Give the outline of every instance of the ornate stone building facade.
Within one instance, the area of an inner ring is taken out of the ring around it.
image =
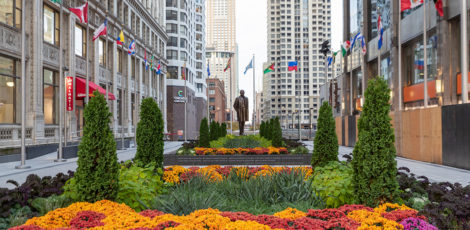
[[[108,104],[112,113],[111,126],[116,138],[134,136],[136,125],[139,119],[138,110],[142,98],[151,97],[157,101],[166,120],[166,45],[168,38],[164,27],[165,19],[164,0],[88,0],[89,34],[86,33],[86,24],[81,23],[79,19],[69,11],[69,7],[77,7],[84,4],[85,0],[63,0],[63,15],[60,19],[60,5],[49,0],[28,0],[23,8],[20,0],[8,0],[0,2],[0,149],[20,147],[21,113],[21,80],[26,81],[26,145],[37,145],[58,143],[60,110],[59,100],[60,78],[67,76],[75,76],[77,84],[86,78],[86,64],[88,60],[88,75],[90,81],[115,95],[116,100],[109,100]],[[69,141],[78,140],[82,133],[84,123],[83,116],[84,99],[75,97],[74,111],[65,112],[65,133]],[[26,75],[21,77],[21,26],[25,26],[26,36]],[[156,61],[160,61],[162,68],[162,74],[158,75],[154,71],[146,70],[143,57],[147,56],[148,61],[153,54]],[[104,21],[107,17],[107,36],[102,36],[93,42],[92,38],[94,32]],[[62,76],[59,75],[59,58],[60,46],[63,50],[63,66],[67,68]],[[128,55],[129,42],[135,39],[136,55]],[[123,29],[125,40],[124,47],[117,45],[116,39]],[[21,23],[21,13],[25,14],[26,21]]]

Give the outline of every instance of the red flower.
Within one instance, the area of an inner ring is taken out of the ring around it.
[[[139,214],[143,216],[148,217],[152,219],[157,216],[160,216],[165,214],[166,213],[156,210],[143,210],[145,211],[141,211]]]
[[[255,215],[245,212],[223,212],[219,214],[221,215],[221,216],[229,218],[232,221],[242,220],[243,221],[247,221],[251,220],[252,221],[256,221],[256,217],[257,218]]]
[[[194,177],[198,175],[197,171],[196,170],[193,170],[185,172],[180,175],[180,180],[183,182],[187,182],[193,178]]]
[[[400,222],[405,219],[412,217],[421,219],[425,221],[427,221],[427,218],[423,216],[418,216],[418,211],[414,210],[396,210],[386,213],[382,213],[382,215],[384,218],[398,222]]]
[[[104,226],[104,223],[100,222],[106,217],[104,214],[92,211],[81,211],[77,213],[77,214],[69,223],[71,227],[75,227],[81,229],[85,228],[89,228],[101,226]]]
[[[324,224],[325,229],[337,229],[354,230],[358,228],[361,224],[353,220],[346,217],[341,217],[343,218],[334,218],[327,221],[325,225]]]
[[[345,205],[340,207],[337,209],[343,212],[347,215],[350,212],[357,210],[366,210],[371,212],[375,211],[371,208],[366,206],[360,205]]]
[[[309,218],[307,217],[301,217],[303,218],[296,219],[293,224],[294,229],[316,230],[323,230],[326,223],[326,222],[322,220]]]
[[[42,228],[37,226],[29,225],[22,225],[24,226],[19,226],[10,228],[9,230],[45,230]]]
[[[163,230],[167,228],[173,227],[177,227],[179,224],[180,226],[180,224],[173,221],[168,221],[163,223],[162,223],[158,225],[156,225],[158,226],[152,229],[153,230]]]
[[[291,228],[293,221],[286,219],[268,215],[260,215],[256,217],[255,221],[261,224],[267,225],[272,228],[290,229],[294,229],[292,228]]]
[[[331,209],[315,210],[309,209],[311,210],[308,210],[307,216],[314,219],[327,220],[334,218],[338,218],[345,217],[345,216],[344,212],[340,211],[337,209]]]

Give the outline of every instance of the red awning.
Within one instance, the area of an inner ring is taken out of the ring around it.
[[[76,97],[77,99],[81,99],[85,97],[86,95],[86,80],[82,78],[78,77],[76,77]],[[98,90],[99,93],[106,96],[106,90],[101,87],[93,82],[91,81],[89,81],[89,91],[90,97],[93,97],[93,92],[97,90]],[[115,100],[116,98],[113,93],[108,92],[109,101],[110,100]]]

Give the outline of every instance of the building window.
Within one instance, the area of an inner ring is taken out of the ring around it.
[[[0,1],[0,23],[3,23],[13,27],[20,28],[21,28],[21,0],[4,0]]]
[[[21,72],[19,62],[13,59],[1,56],[0,57],[0,124],[12,124],[20,122],[21,108],[21,87],[19,87],[21,83],[20,77],[17,75]]]
[[[215,90],[209,90],[209,94],[212,95],[216,94],[215,93]]]
[[[86,30],[82,27],[78,25],[76,25],[75,28],[75,54],[81,57],[86,57]]]
[[[55,45],[59,45],[60,40],[59,39],[59,22],[60,24],[59,18],[60,18],[58,13],[48,6],[44,5],[43,19],[44,27],[44,41]]]
[[[411,85],[424,82],[424,56],[423,41],[424,40],[420,39],[412,43],[404,48],[405,59],[404,63],[404,67],[406,72],[407,80],[407,85]],[[428,37],[427,48],[427,52],[428,80],[436,79],[437,73],[437,36],[432,34]]]
[[[167,71],[167,79],[178,79],[178,67],[172,66],[168,66]]]
[[[210,97],[209,100],[209,102],[213,103],[214,101],[215,103],[215,98],[214,97]]]
[[[117,69],[119,73],[122,73],[123,72],[122,57],[123,55],[122,50],[118,49],[117,52]]]
[[[45,124],[58,124],[59,112],[59,80],[58,73],[44,68],[43,73],[43,104],[44,120]]]
[[[106,60],[105,45],[105,41],[103,39],[99,39],[99,44],[98,42],[99,50],[99,64],[103,66],[107,65],[106,64]]]

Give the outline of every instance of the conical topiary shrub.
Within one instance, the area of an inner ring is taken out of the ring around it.
[[[210,140],[208,123],[207,118],[203,118],[201,121],[200,125],[199,134],[199,142],[198,146],[201,147],[209,148],[210,146]]]
[[[163,131],[164,127],[163,124],[163,120],[161,112],[157,104],[153,98],[145,98],[142,102],[141,106],[140,115],[140,120],[137,127],[137,152],[135,157],[135,161],[139,163],[137,164],[143,165],[155,162],[157,167],[163,168]]]
[[[318,129],[315,136],[314,143],[314,148],[311,163],[313,167],[322,167],[331,161],[338,161],[338,141],[335,128],[335,121],[333,117],[332,109],[328,102],[324,102],[320,108],[318,122]]]
[[[398,183],[396,177],[397,173],[396,152],[394,144],[394,132],[391,123],[391,119],[389,115],[390,109],[389,99],[390,101],[389,89],[387,83],[383,78],[379,77],[368,82],[368,86],[365,93],[365,101],[362,113],[358,123],[359,137],[353,152],[352,166],[354,171],[353,178],[354,191],[358,202],[372,207],[385,202],[392,202],[397,198],[398,192]]]
[[[265,129],[264,134],[265,132],[265,138],[269,140],[272,140],[271,135],[272,137],[271,132],[272,132],[271,128],[273,120],[274,119],[271,119],[267,121],[265,127],[266,125]]]
[[[227,127],[225,123],[223,123],[220,125],[219,136],[220,137],[225,137],[227,134]]]
[[[89,103],[85,106],[84,113],[85,124],[83,132],[83,136],[78,148],[78,167],[74,176],[77,188],[77,197],[79,201],[94,202],[102,200],[115,200],[119,187],[118,178],[119,180],[119,168],[116,150],[116,143],[109,125],[111,114],[104,98],[105,97],[96,91],[93,92],[94,97],[90,99]]]
[[[217,122],[213,121],[212,121],[210,125],[210,141],[217,140],[219,136],[219,130],[220,130],[217,124]]]
[[[280,124],[279,117],[277,117],[273,119],[271,133],[272,141],[272,145],[275,147],[282,147],[282,130]]]

